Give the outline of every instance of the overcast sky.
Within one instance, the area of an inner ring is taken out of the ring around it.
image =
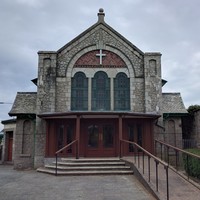
[[[198,0],[98,0],[1,0],[0,9],[0,101],[5,103],[0,105],[0,121],[9,119],[8,113],[10,110],[15,97],[17,92],[36,91],[36,86],[30,81],[37,77],[37,69],[38,57],[37,52],[40,50],[46,50],[55,51],[59,49],[90,26],[97,22],[97,15],[99,8],[103,8],[105,12],[105,21],[112,27],[140,49],[144,52],[162,52],[162,78],[169,82],[163,87],[163,92],[181,92],[182,97],[186,108],[191,105],[200,104],[200,1]],[[0,131],[4,126],[0,125]]]

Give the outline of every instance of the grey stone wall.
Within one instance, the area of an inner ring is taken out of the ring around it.
[[[37,96],[36,113],[37,114],[48,112],[56,112],[56,107],[55,109],[56,103],[56,77],[57,57],[57,53],[55,52],[45,52],[39,51],[38,53],[39,56],[38,71]],[[42,166],[44,162],[45,150],[46,132],[45,121],[39,118],[36,118],[36,129],[35,138],[34,167],[36,168]],[[61,98],[60,101],[62,100]]]
[[[145,112],[144,104],[145,100],[144,99],[144,63],[143,54],[132,46],[129,42],[117,35],[111,30],[101,24],[96,27],[81,37],[70,43],[56,53],[57,52],[46,52],[40,51],[39,54],[38,86],[37,113],[48,112],[65,112],[70,110],[71,106],[70,97],[71,99],[71,79],[73,71],[73,67],[78,58],[83,55],[87,52],[100,48],[111,51],[118,55],[123,59],[127,66],[131,85],[130,89],[131,99],[131,110],[135,112]],[[155,110],[151,110],[152,113]],[[152,87],[151,90],[155,88]],[[154,100],[151,102],[155,102]]]
[[[169,144],[170,144],[179,148],[182,148],[182,122],[180,117],[171,117],[164,120],[165,131],[164,134],[164,141]]]
[[[34,168],[37,168],[44,165],[45,150],[46,142],[46,125],[45,120],[43,120],[37,117],[36,120],[36,124],[35,139],[35,143],[34,160]]]
[[[34,138],[35,122],[34,120],[24,119],[17,119],[16,124],[15,144],[14,153],[14,158],[15,156],[14,163],[14,168],[17,169],[33,168],[34,150]],[[25,127],[26,126],[25,124],[28,120],[30,124],[29,129],[28,131]]]
[[[54,52],[38,52],[39,56],[38,72],[37,95],[37,114],[45,112],[53,112],[55,111],[55,107],[56,81],[56,58],[57,54]]]
[[[76,61],[87,52],[99,49],[104,49],[112,52],[122,58],[127,67],[126,73],[130,79],[131,112],[161,113],[162,96],[161,85],[161,53],[147,53],[145,54],[138,49],[109,26],[101,24],[99,24],[80,35],[56,52],[42,51],[38,52],[39,57],[38,72],[37,110],[37,114],[48,112],[66,112],[71,110],[71,78],[74,73],[73,68]],[[35,155],[34,164],[36,168],[43,165],[45,153],[46,129],[44,120],[37,118],[36,123],[35,150]],[[110,77],[112,77],[112,73],[107,69],[101,69],[101,70],[111,74]],[[161,132],[155,128],[157,135]],[[93,78],[90,73],[88,77]],[[114,108],[112,104],[110,108]]]
[[[152,112],[157,113],[161,113],[162,101],[162,93],[161,74],[161,54],[159,53],[145,53],[144,60],[144,65],[145,73],[144,71],[145,86],[144,90],[145,94],[145,112],[150,113]]]

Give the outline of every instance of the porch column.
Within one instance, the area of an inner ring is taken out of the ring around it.
[[[76,122],[76,140],[78,140],[76,146],[76,157],[78,160],[79,156],[80,142],[80,117],[81,116],[77,115]]]
[[[122,117],[123,116],[119,115],[119,156],[122,157],[123,153],[123,147],[122,149],[123,146],[121,141],[120,141],[122,138]]]

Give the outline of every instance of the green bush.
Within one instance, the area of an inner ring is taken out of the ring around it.
[[[188,173],[186,174],[190,174],[188,175],[199,179],[200,179],[200,159],[194,158],[196,157],[188,156],[188,164],[187,162],[187,158],[186,154],[183,154],[184,167],[186,172]],[[195,154],[200,156],[200,149],[187,149],[188,152]]]

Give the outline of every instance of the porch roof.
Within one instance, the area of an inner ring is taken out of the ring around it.
[[[122,118],[141,118],[156,119],[160,117],[161,115],[154,113],[144,113],[132,112],[108,111],[87,111],[70,111],[68,112],[60,112],[48,113],[44,113],[38,114],[38,117],[44,119],[69,118],[77,118],[77,116],[80,116],[82,118],[117,118],[120,116],[122,116]]]

